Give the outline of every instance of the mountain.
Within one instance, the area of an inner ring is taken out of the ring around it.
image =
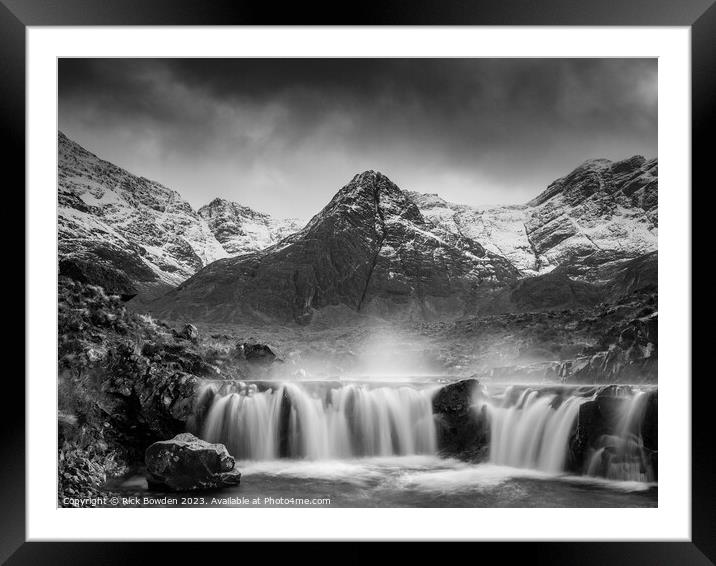
[[[647,161],[639,155],[622,161],[614,162],[602,159],[586,161],[569,174],[553,182],[538,196],[525,205],[481,208],[447,202],[435,194],[408,193],[410,199],[417,205],[424,217],[449,232],[481,242],[487,250],[505,257],[526,276],[545,274],[559,267],[574,280],[607,282],[612,268],[624,262],[656,250],[658,235],[658,167],[656,159]]]
[[[543,274],[522,278],[494,295],[489,304],[483,306],[482,314],[521,312],[558,311],[572,309],[587,309],[603,303],[614,303],[638,295],[648,298],[650,294],[658,294],[658,253],[654,251],[623,262],[616,262],[608,268],[604,267],[602,273],[603,281],[598,282],[581,280],[571,275],[569,266],[560,266]]]
[[[278,219],[264,213],[258,212],[246,206],[220,198],[216,198],[208,204],[199,209],[198,213],[207,223],[215,237],[229,255],[234,255],[261,250],[274,244],[285,237],[301,229],[305,223],[295,218]]]
[[[370,170],[354,177],[306,227],[275,245],[244,257],[221,260],[201,271],[154,304],[160,315],[230,322],[247,318],[309,322],[319,310],[331,314],[359,312],[400,319],[433,320],[482,313],[535,311],[555,309],[589,308],[626,292],[626,283],[618,283],[643,271],[645,275],[633,285],[632,291],[656,285],[658,217],[658,162],[637,156],[622,161],[590,160],[548,186],[541,194],[525,205],[481,209],[447,202],[437,195],[403,191],[383,175]]]
[[[317,311],[331,306],[335,312],[359,312],[406,319],[430,320],[458,316],[473,309],[474,305],[519,277],[520,273],[507,259],[488,250],[475,240],[445,229],[425,218],[416,204],[390,180],[379,172],[367,171],[356,176],[300,231],[264,250],[214,262],[153,303],[152,310],[160,316],[231,322],[242,321],[248,318],[309,322]]]
[[[58,208],[60,272],[81,280],[102,285],[115,292],[140,293],[150,296],[160,293],[180,283],[199,269],[215,260],[228,255],[216,239],[206,223],[177,192],[151,180],[136,176],[90,153],[60,132],[58,136],[59,151],[58,156]]]
[[[201,268],[218,259],[261,249],[274,243],[300,228],[300,222],[294,219],[278,220],[236,203],[216,199],[196,212],[177,192],[151,180],[138,176],[99,158],[58,131],[58,239],[60,273],[85,283],[101,285],[111,292],[126,294],[139,294],[142,299],[150,299],[160,295],[184,281]]]
[[[307,322],[316,316],[350,317],[357,312],[404,320],[434,320],[479,314],[587,308],[632,292],[656,292],[658,216],[658,161],[636,156],[622,161],[590,160],[556,181],[525,205],[483,208],[451,203],[436,195],[404,191],[379,172],[368,171],[356,176],[306,225],[295,219],[278,219],[224,199],[215,199],[197,212],[175,191],[104,161],[59,133],[59,272],[85,283],[99,284],[114,293],[139,294],[143,300],[156,300],[152,307],[162,315],[212,320],[271,320]]]

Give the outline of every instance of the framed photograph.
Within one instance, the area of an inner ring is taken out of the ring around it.
[[[124,563],[146,555],[141,542],[356,541],[490,541],[501,557],[542,563],[711,564],[716,555],[709,381],[691,380],[691,188],[707,170],[705,133],[713,126],[715,8],[708,2],[625,2],[617,6],[547,2],[529,8],[509,2],[498,7],[386,3],[380,11],[360,10],[353,21],[310,10],[280,16],[244,5],[202,7],[184,1],[134,11],[121,1],[90,7],[79,0],[62,5],[5,1],[1,8],[3,123],[9,146],[7,168],[26,191],[26,387],[11,382],[8,398],[25,409],[4,431],[3,554],[8,563]],[[205,557],[205,546],[182,544],[159,552],[192,561]]]

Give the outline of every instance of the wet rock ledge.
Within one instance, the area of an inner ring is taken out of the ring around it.
[[[476,462],[487,459],[489,445],[489,422],[485,411],[476,411],[472,406],[476,396],[480,394],[480,385],[478,379],[467,379],[443,386],[435,395],[433,399],[433,411],[436,419],[438,448],[442,456],[453,457]]]

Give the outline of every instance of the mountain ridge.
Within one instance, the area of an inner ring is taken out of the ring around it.
[[[497,207],[478,207],[448,202],[437,194],[403,190],[381,173],[372,169],[355,174],[306,225],[296,219],[279,219],[218,196],[196,211],[176,191],[103,161],[59,132],[59,246],[60,272],[82,281],[103,285],[111,292],[140,293],[160,315],[211,317],[221,310],[223,319],[237,317],[308,322],[321,310],[412,320],[437,320],[505,308],[509,310],[534,303],[534,297],[549,297],[545,304],[570,306],[582,298],[590,304],[609,294],[604,290],[629,262],[655,252],[658,235],[658,160],[635,156],[619,161],[590,159],[555,181],[526,204]],[[650,271],[651,259],[640,264]],[[184,306],[179,296],[190,299]]]
[[[226,255],[207,227],[178,192],[143,177],[139,177],[96,156],[58,131],[58,238],[61,271],[98,278],[87,282],[121,281],[118,291],[157,294],[179,283],[192,273],[214,260]]]
[[[599,281],[601,273],[612,265],[656,250],[658,238],[658,163],[656,159],[647,160],[639,155],[616,162],[604,159],[587,160],[568,174],[556,180],[537,196],[524,204],[498,207],[477,207],[449,202],[435,194],[408,192],[424,214],[445,229],[481,241],[490,250],[507,258],[527,276],[543,274],[563,265],[572,265],[571,275],[582,280]]]
[[[142,299],[150,300],[176,286],[201,268],[218,259],[232,255],[254,251],[290,233],[293,220],[284,222],[235,203],[228,203],[240,209],[246,218],[259,218],[266,230],[262,234],[261,225],[245,228],[243,240],[232,239],[220,241],[218,229],[200,214],[208,205],[196,212],[179,192],[142,176],[138,176],[99,157],[58,131],[58,256],[60,273],[85,283],[98,284],[113,292],[130,295],[139,294]],[[234,223],[234,232],[240,232],[243,227]]]
[[[277,218],[236,202],[217,197],[207,204],[199,208],[197,212],[207,223],[212,232],[229,256],[256,251],[270,246],[290,234],[299,230],[306,223],[296,218]]]

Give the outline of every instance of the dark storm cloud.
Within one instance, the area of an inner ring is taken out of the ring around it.
[[[381,169],[401,187],[440,194],[450,200],[480,204],[524,202],[584,160],[595,157],[618,159],[637,153],[656,155],[656,60],[596,59],[243,59],[104,60],[63,59],[59,67],[60,127],[72,138],[111,161],[180,190],[195,206],[221,195],[280,215],[309,215],[319,209],[354,174],[365,169]]]

